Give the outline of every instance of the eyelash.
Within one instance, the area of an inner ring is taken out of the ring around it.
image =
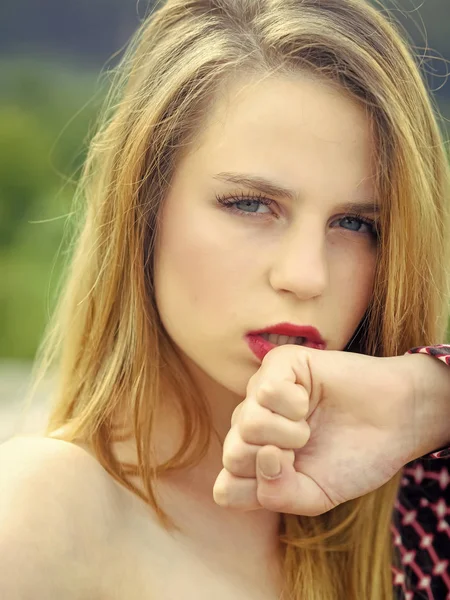
[[[274,201],[259,194],[247,194],[242,193],[226,196],[215,195],[217,202],[227,210],[233,213],[243,216],[257,218],[265,216],[260,214],[242,211],[234,206],[237,204],[244,201],[258,202],[266,206],[270,207]],[[373,220],[356,213],[349,213],[337,220],[342,220],[346,218],[357,220],[371,228],[370,234],[379,239],[380,232],[376,221]]]

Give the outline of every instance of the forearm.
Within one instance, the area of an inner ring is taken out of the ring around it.
[[[423,354],[409,354],[401,357],[404,368],[404,389],[406,393],[407,408],[413,416],[413,426],[411,431],[413,452],[411,461],[439,449],[450,445],[450,367],[434,357]]]

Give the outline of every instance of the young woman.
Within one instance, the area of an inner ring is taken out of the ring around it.
[[[397,30],[367,2],[350,0],[169,0],[144,23],[129,51],[105,113],[105,120],[93,140],[80,190],[86,199],[86,212],[57,321],[43,362],[60,357],[60,384],[45,439],[14,439],[2,448],[1,550],[0,585],[2,598],[175,598],[332,600],[345,599],[387,600],[400,588],[411,593],[411,585],[391,576],[395,542],[390,532],[403,464],[448,443],[448,373],[443,365],[424,356],[400,356],[410,349],[444,340],[448,312],[448,166],[432,104],[416,64]],[[298,487],[280,488],[279,467]],[[421,385],[428,372],[429,399]]]

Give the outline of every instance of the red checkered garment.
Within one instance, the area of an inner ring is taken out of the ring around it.
[[[392,566],[395,597],[401,600],[450,600],[450,448],[446,448],[421,458],[406,465],[403,471],[403,476],[395,507],[392,528],[393,542],[402,568]],[[450,344],[437,346],[412,348],[408,353],[424,353],[435,357],[450,366]]]

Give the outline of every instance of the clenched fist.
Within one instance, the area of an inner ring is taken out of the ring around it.
[[[449,442],[450,403],[444,396],[450,385],[448,367],[429,357],[417,354],[390,358],[379,358],[339,351],[324,351],[290,345],[273,348],[265,357],[258,371],[248,382],[246,398],[234,411],[230,430],[224,442],[223,453],[223,469],[216,480],[213,493],[216,503],[224,507],[248,510],[263,508],[274,511],[310,516],[321,514],[346,501],[369,493],[387,482],[408,462]]]

